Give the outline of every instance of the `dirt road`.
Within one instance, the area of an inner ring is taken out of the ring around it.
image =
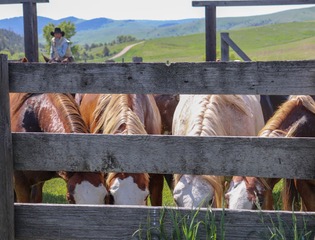
[[[141,42],[139,42],[128,46],[123,49],[122,51],[110,58],[108,59],[110,60],[114,60],[116,58],[120,57],[130,50],[131,48],[139,44],[141,44],[145,42],[143,41]]]

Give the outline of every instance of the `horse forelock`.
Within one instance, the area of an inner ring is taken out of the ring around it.
[[[278,109],[275,113],[268,121],[264,127],[262,128],[258,134],[260,136],[281,136],[292,137],[299,126],[300,121],[298,121],[291,126],[288,132],[285,131],[281,129],[281,124],[286,120],[290,113],[292,113],[295,109],[300,107],[303,106],[309,111],[314,114],[315,114],[315,104],[314,100],[311,96],[305,95],[294,95],[289,97],[288,101],[284,102]]]
[[[66,123],[72,133],[88,133],[88,129],[81,116],[78,106],[73,98],[70,94],[54,93],[52,93],[48,95],[50,99],[54,104],[57,110],[58,110],[62,117],[66,119],[67,121]]]
[[[99,114],[94,116],[98,118],[96,127],[95,132],[101,132],[105,134],[113,134],[117,133],[124,134],[147,134],[143,124],[140,119],[138,115],[133,111],[132,106],[129,95],[125,94],[113,94],[110,99],[108,98],[103,99],[103,101],[100,101],[100,106],[96,107],[95,114]]]
[[[112,184],[113,181],[117,178],[123,179],[128,177],[130,176],[132,177],[135,184],[137,184],[140,189],[143,190],[147,189],[149,187],[149,183],[150,179],[149,174],[145,173],[116,173],[110,172],[107,177],[106,180],[106,186],[108,190]]]

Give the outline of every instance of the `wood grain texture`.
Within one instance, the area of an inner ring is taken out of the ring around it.
[[[264,177],[277,177],[315,179],[315,138],[290,138],[228,137],[196,137],[180,136],[134,135],[71,134],[15,133],[13,137],[14,155],[14,167],[18,170],[41,170],[54,171],[58,170],[73,171],[86,171],[90,172],[97,171],[131,172],[174,173],[226,175],[238,175]]]
[[[36,93],[45,92],[67,92],[90,93],[147,93],[174,94],[178,93],[185,94],[250,94],[273,95],[310,94],[314,94],[315,74],[315,61],[276,61],[274,62],[213,62],[191,63],[175,63],[168,65],[161,63],[142,63],[138,64],[132,63],[99,64],[95,63],[67,64],[23,63],[9,63],[10,92],[32,92]],[[54,72],[58,72],[58,74],[50,74]]]
[[[0,238],[3,239],[10,240],[14,239],[14,223],[13,192],[13,165],[12,146],[12,142],[10,124],[9,96],[8,64],[6,55],[0,54]]]
[[[181,209],[157,207],[140,207],[131,206],[127,207],[102,205],[104,206],[87,206],[69,205],[15,204],[16,229],[16,239],[26,240],[47,239],[138,239],[131,236],[139,229],[143,230],[142,239],[146,239],[146,230],[153,226],[159,227],[159,220],[160,216],[164,211],[165,217],[163,220],[166,234],[170,234],[173,227],[171,216],[177,211],[181,217],[188,216],[192,217],[195,212],[188,209]],[[222,239],[220,224],[224,222],[224,229],[225,239],[229,240],[233,239],[269,239],[271,235],[269,228],[273,230],[276,226],[279,230],[281,222],[284,226],[284,229],[289,236],[293,237],[293,225],[292,221],[293,213],[297,220],[297,225],[300,232],[305,225],[309,232],[315,228],[315,219],[314,215],[300,212],[298,213],[284,212],[278,213],[271,211],[234,211],[228,210],[212,209],[212,214],[206,209],[200,209],[197,217],[197,221],[205,221],[211,217],[215,219],[215,223],[217,227],[218,239]],[[206,239],[206,234],[202,223],[200,226],[200,239]],[[159,232],[158,228],[156,232],[152,231],[154,233]],[[311,235],[314,237],[314,230]]]
[[[314,4],[314,0],[238,0],[220,1],[209,0],[205,1],[192,1],[192,6],[198,7],[199,6],[216,6],[220,7],[243,6],[256,6],[275,5],[292,5],[299,4],[297,5],[304,4]]]

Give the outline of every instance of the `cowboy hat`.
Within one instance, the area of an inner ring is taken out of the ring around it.
[[[54,28],[56,29],[52,32],[51,31],[51,35],[54,36],[55,33],[61,33],[62,36],[66,35],[65,34],[65,33],[63,30],[62,32],[60,28]]]

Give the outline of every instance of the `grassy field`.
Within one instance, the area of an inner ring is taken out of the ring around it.
[[[47,181],[44,185],[43,192],[44,190],[43,203],[58,203],[62,204],[67,203],[66,198],[66,185],[64,180],[60,179],[54,179]],[[162,205],[165,206],[175,206],[170,189],[165,180],[164,184],[163,195],[163,201]]]
[[[46,182],[43,189],[44,193],[43,199],[43,203],[53,203],[66,204],[67,202],[65,197],[66,195],[66,185],[64,180],[60,179],[53,179]],[[173,200],[172,194],[165,180],[164,182],[163,195],[163,199],[162,206],[175,206],[175,204]],[[275,208],[277,209],[281,209],[281,205],[282,205],[280,196],[282,187],[282,182],[281,180],[275,187],[273,192],[275,201]]]
[[[302,22],[296,23],[277,24],[260,27],[256,27],[229,31],[230,36],[235,43],[254,61],[287,60],[308,60],[315,59],[315,22]],[[142,44],[137,45],[120,58],[115,59],[116,62],[122,62],[122,58],[126,62],[132,62],[132,57],[137,56],[142,57],[144,62],[200,62],[205,61],[205,34],[195,34],[193,35],[147,40]],[[110,51],[117,53],[127,45],[134,44],[132,43],[110,47]],[[218,31],[217,38],[217,57],[220,58],[220,34]],[[240,59],[234,51],[230,48],[230,59]],[[94,58],[95,59],[87,62],[104,62],[107,58]],[[103,48],[96,48],[92,50],[94,54],[101,51]]]

